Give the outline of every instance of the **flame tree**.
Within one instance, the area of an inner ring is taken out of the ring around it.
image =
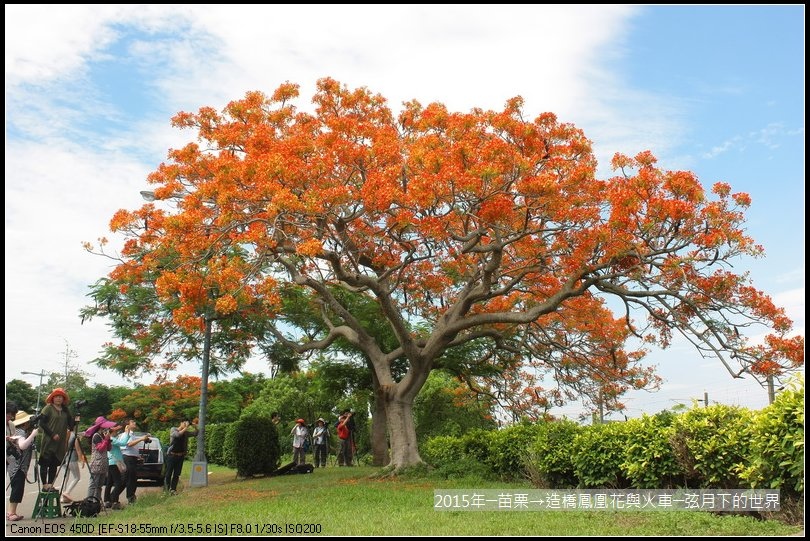
[[[110,229],[128,236],[114,280],[137,283],[155,273],[155,297],[170,306],[173,324],[190,331],[201,327],[212,306],[218,318],[260,305],[268,335],[300,352],[327,349],[340,339],[353,345],[368,358],[388,415],[392,466],[399,468],[419,462],[412,412],[412,402],[439,358],[456,348],[479,343],[480,362],[506,362],[513,377],[500,377],[505,391],[540,395],[540,386],[521,382],[526,362],[541,366],[567,385],[588,376],[611,394],[621,387],[653,385],[653,374],[638,365],[644,350],[625,351],[624,342],[630,335],[666,347],[676,333],[688,338],[701,354],[716,358],[733,374],[771,375],[803,364],[803,338],[790,336],[792,322],[746,276],[732,273],[729,260],[764,253],[742,229],[750,197],[718,182],[708,194],[692,172],[659,170],[651,153],[613,157],[614,178],[598,179],[591,145],[581,131],[548,113],[525,120],[520,97],[509,100],[502,111],[451,112],[439,103],[406,102],[396,118],[383,97],[363,88],[352,90],[329,78],[318,81],[312,114],[295,109],[298,87],[287,82],[269,96],[254,91],[219,112],[209,107],[175,116],[174,126],[196,130],[197,140],[176,151],[149,176],[157,198],[176,202],[173,211],[149,204],[134,212],[118,211]],[[286,291],[303,291],[321,320],[320,332],[293,332],[282,308]],[[339,290],[369,298],[394,337],[394,346],[383,345],[354,313]],[[745,337],[757,326],[768,333],[763,343],[751,344]],[[404,362],[407,370],[398,379],[391,370],[395,362]]]

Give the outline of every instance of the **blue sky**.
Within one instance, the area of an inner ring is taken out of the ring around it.
[[[406,99],[444,102],[450,109],[499,108],[509,96],[523,95],[529,115],[548,110],[585,130],[603,164],[616,152],[654,151],[665,168],[694,170],[707,187],[720,179],[753,196],[747,230],[767,251],[766,259],[735,262],[735,269],[751,271],[754,283],[789,311],[799,333],[804,334],[804,7],[599,6],[377,6],[373,11],[359,6],[55,6],[6,5],[6,380],[18,377],[20,371],[57,370],[67,341],[85,365],[109,338],[103,322],[80,325],[77,315],[90,284],[111,270],[112,262],[83,252],[80,243],[108,235],[107,222],[118,208],[138,208],[146,177],[165,157],[167,149],[185,144],[191,134],[170,129],[169,118],[179,110],[193,111],[202,106],[221,107],[252,89],[270,92],[286,80],[301,84],[304,108],[319,77],[330,76],[351,86],[366,86],[386,96],[394,109]],[[647,358],[667,381],[658,394],[634,393],[627,400],[629,415],[657,411],[708,393],[712,401],[761,407],[767,396],[754,380],[732,380],[716,360],[703,360],[691,349],[676,343],[669,351],[652,351]],[[120,377],[87,365],[96,382],[118,384]],[[573,403],[556,412],[575,417],[583,408]],[[258,362],[248,368],[257,372],[266,368]]]

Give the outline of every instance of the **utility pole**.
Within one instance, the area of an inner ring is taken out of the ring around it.
[[[709,404],[708,392],[706,391],[704,391],[704,407],[708,408]]]

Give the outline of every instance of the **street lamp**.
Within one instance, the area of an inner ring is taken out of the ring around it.
[[[35,414],[39,412],[40,401],[42,386],[42,379],[47,375],[43,370],[39,373],[30,372],[26,371],[22,371],[21,374],[39,376],[40,380],[39,386],[37,392],[37,402],[35,410]]]
[[[204,339],[202,361],[202,371],[200,395],[200,403],[198,415],[197,438],[197,446],[194,458],[192,462],[192,469],[190,481],[190,487],[196,487],[207,486],[208,482],[207,473],[207,462],[205,454],[205,422],[208,397],[207,388],[209,375],[210,355],[211,344],[212,318],[206,313],[205,322]],[[152,202],[156,199],[153,191],[144,190],[139,193],[146,202]]]

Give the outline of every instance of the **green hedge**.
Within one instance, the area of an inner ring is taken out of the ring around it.
[[[209,462],[221,465],[225,465],[224,458],[224,445],[225,435],[231,423],[219,423],[206,426],[206,439],[205,443],[206,449],[206,455]]]
[[[684,486],[684,472],[677,460],[670,441],[674,433],[672,416],[665,415],[645,416],[639,419],[631,419],[625,423],[626,436],[624,460],[620,467],[633,488],[648,489],[663,489]]]
[[[625,446],[629,429],[625,423],[611,423],[602,425],[594,425],[583,431],[574,438],[572,452],[574,469],[581,487],[592,488],[598,487],[621,488],[628,488],[630,484],[622,468],[625,458]]]
[[[773,403],[756,414],[753,429],[753,435],[750,445],[750,460],[740,476],[753,488],[781,488],[786,495],[799,497],[804,491],[804,379],[796,379],[782,392],[778,395]]]
[[[739,474],[743,465],[751,454],[750,446],[752,437],[753,414],[750,410],[738,407],[722,405],[714,405],[706,408],[694,408],[676,417],[673,422],[673,432],[670,442],[676,458],[685,475],[688,485],[693,488],[738,488],[743,484]]]
[[[802,381],[780,394],[774,404],[758,412],[738,407],[719,405],[703,408],[696,407],[678,415],[668,412],[619,423],[583,427],[567,420],[534,424],[521,424],[495,431],[473,430],[460,437],[440,436],[428,439],[421,447],[422,457],[445,477],[515,478],[527,474],[534,486],[542,488],[606,487],[611,488],[737,488],[748,485],[757,488],[782,488],[787,496],[799,496],[804,489],[804,390]]]
[[[536,424],[534,437],[529,446],[525,461],[525,468],[533,485],[539,488],[575,488],[579,482],[574,469],[572,448],[574,439],[585,428],[569,420],[555,421]]]

